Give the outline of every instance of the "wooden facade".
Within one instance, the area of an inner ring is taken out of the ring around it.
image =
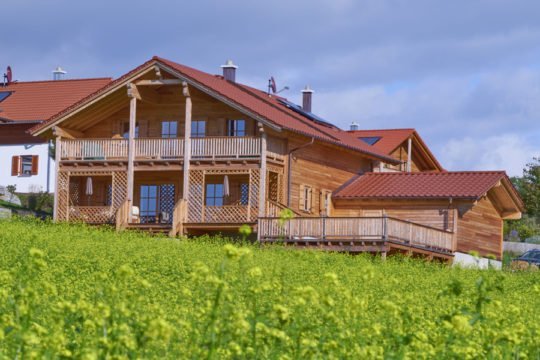
[[[457,207],[439,202],[367,202],[334,200],[331,195],[356,175],[383,167],[397,171],[420,171],[427,166],[409,145],[407,155],[402,145],[387,157],[375,155],[337,144],[330,136],[322,137],[280,128],[250,109],[243,109],[222,94],[169,72],[167,67],[154,62],[126,75],[103,92],[96,94],[35,132],[56,140],[57,190],[55,197],[55,220],[115,224],[117,229],[155,227],[166,228],[172,236],[213,231],[234,231],[244,224],[252,225],[260,242],[282,241],[304,247],[314,246],[337,251],[412,252],[448,260],[456,250],[475,250],[500,256],[499,236],[501,221],[496,209],[489,207],[489,201],[483,202],[465,214],[458,215]],[[284,226],[279,217],[283,209],[290,209],[296,216]],[[481,241],[470,240],[478,231],[482,232]]]

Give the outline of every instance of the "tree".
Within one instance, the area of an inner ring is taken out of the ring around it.
[[[519,180],[518,190],[525,204],[527,214],[534,217],[540,217],[540,157],[534,157],[532,162],[527,164],[523,171],[523,177]]]

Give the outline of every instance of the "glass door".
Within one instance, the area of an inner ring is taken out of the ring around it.
[[[158,185],[141,185],[140,190],[140,215],[141,223],[152,223],[156,222],[158,213],[157,211],[158,207]]]

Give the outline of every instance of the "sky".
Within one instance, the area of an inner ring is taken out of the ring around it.
[[[301,102],[301,89],[308,84],[314,91],[313,112],[346,130],[354,120],[362,129],[385,128],[415,128],[447,170],[505,170],[512,176],[521,175],[524,165],[540,152],[540,0],[306,0],[240,1],[102,0],[84,1],[62,0],[2,0],[2,33],[0,37],[0,70],[11,64],[17,81],[50,79],[54,68],[61,66],[68,71],[68,78],[119,76],[156,55],[212,73],[221,73],[220,65],[230,58],[238,65],[237,81],[265,90],[269,76],[273,75],[279,88],[290,87],[280,94],[297,103]]]

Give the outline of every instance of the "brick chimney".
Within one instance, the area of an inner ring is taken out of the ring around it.
[[[312,110],[312,95],[314,91],[310,89],[309,85],[305,85],[307,86],[302,90],[302,108],[304,111],[311,112]]]
[[[224,79],[233,82],[235,82],[236,73],[236,69],[239,67],[235,65],[232,60],[227,60],[226,64],[221,66],[223,70],[223,75]]]

